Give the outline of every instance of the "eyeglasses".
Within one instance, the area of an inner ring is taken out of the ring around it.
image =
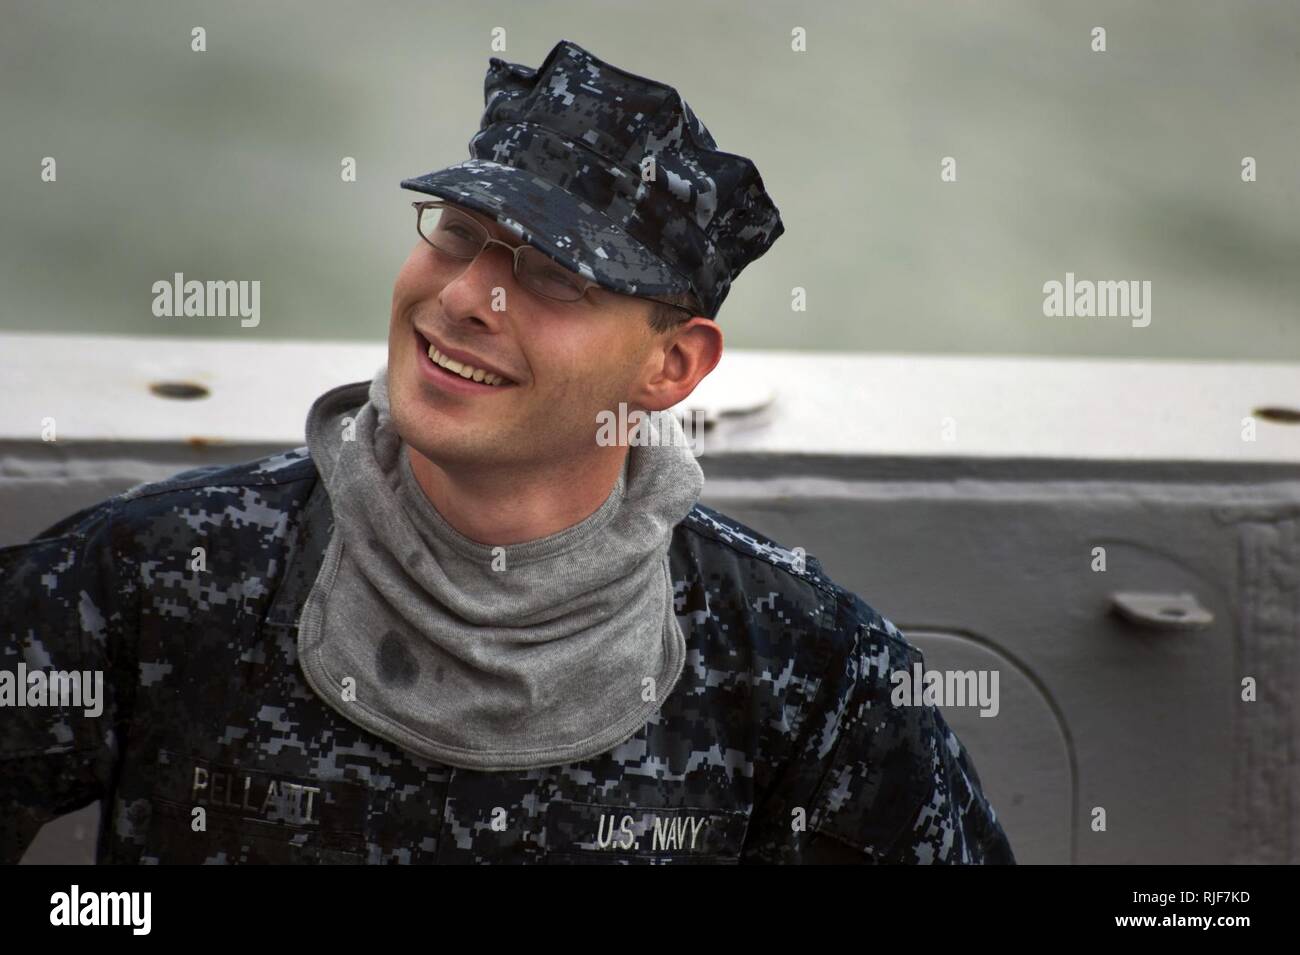
[[[517,281],[527,289],[545,298],[568,302],[579,301],[591,287],[603,288],[598,283],[579,275],[560,265],[536,248],[528,244],[512,245],[491,237],[486,227],[476,219],[441,200],[411,202],[417,213],[417,231],[426,242],[438,251],[467,264],[474,259],[489,245],[499,245],[511,253],[513,260],[513,274]],[[697,313],[693,309],[647,296],[636,296],[681,310],[693,316]]]

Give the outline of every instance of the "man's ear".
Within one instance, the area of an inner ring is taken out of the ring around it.
[[[716,367],[722,355],[724,344],[723,335],[716,322],[701,316],[696,316],[669,331],[657,336],[660,340],[652,344],[651,353],[655,358],[654,370],[642,388],[639,403],[648,410],[656,411],[664,410],[682,401],[692,393],[700,381]]]

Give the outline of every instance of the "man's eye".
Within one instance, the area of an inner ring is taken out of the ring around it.
[[[575,290],[580,289],[580,283],[574,279],[574,277],[568,273],[552,269],[546,272],[543,276],[547,281],[562,285]]]

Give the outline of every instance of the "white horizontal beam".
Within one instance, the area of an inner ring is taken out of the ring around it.
[[[779,351],[730,351],[686,403],[725,417],[704,441],[707,455],[731,452],[907,457],[1012,458],[1300,463],[1300,425],[1257,419],[1253,441],[1243,438],[1243,420],[1266,405],[1300,411],[1300,364],[862,354]],[[339,384],[370,379],[386,359],[386,344],[38,334],[0,334],[0,440],[40,440],[44,418],[55,418],[59,441],[302,445],[306,413],[315,397]],[[160,381],[189,382],[206,387],[210,397],[198,400],[164,399],[151,393],[150,385]]]

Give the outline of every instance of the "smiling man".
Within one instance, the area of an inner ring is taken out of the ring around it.
[[[402,183],[416,193],[417,236],[394,285],[387,364],[372,380],[333,388],[311,406],[305,447],[237,466],[201,468],[132,489],[71,516],[26,544],[0,550],[0,664],[104,671],[102,717],[35,705],[13,710],[0,725],[0,854],[15,862],[45,820],[102,798],[100,862],[630,863],[1014,862],[970,757],[933,705],[893,705],[891,674],[909,673],[922,656],[884,616],[828,578],[818,562],[698,503],[705,478],[672,412],[722,356],[718,314],[733,279],[783,234],[781,219],[750,159],[722,151],[674,88],[622,71],[565,40],[535,69],[491,58],[485,86],[487,108],[466,162]],[[648,434],[619,445],[597,439],[597,420],[622,406],[648,415]]]
[[[415,202],[420,235],[395,284],[389,340],[389,392],[396,429],[406,441],[417,480],[446,520],[471,538],[505,545],[544,536],[586,518],[610,494],[628,447],[601,447],[593,440],[598,413],[625,404],[643,409],[663,410],[685,399],[722,356],[722,335],[716,323],[669,305],[682,319],[670,336],[651,329],[659,306],[649,300],[607,290],[554,261],[484,215],[455,203]],[[479,255],[489,237],[518,251],[493,245]]]

